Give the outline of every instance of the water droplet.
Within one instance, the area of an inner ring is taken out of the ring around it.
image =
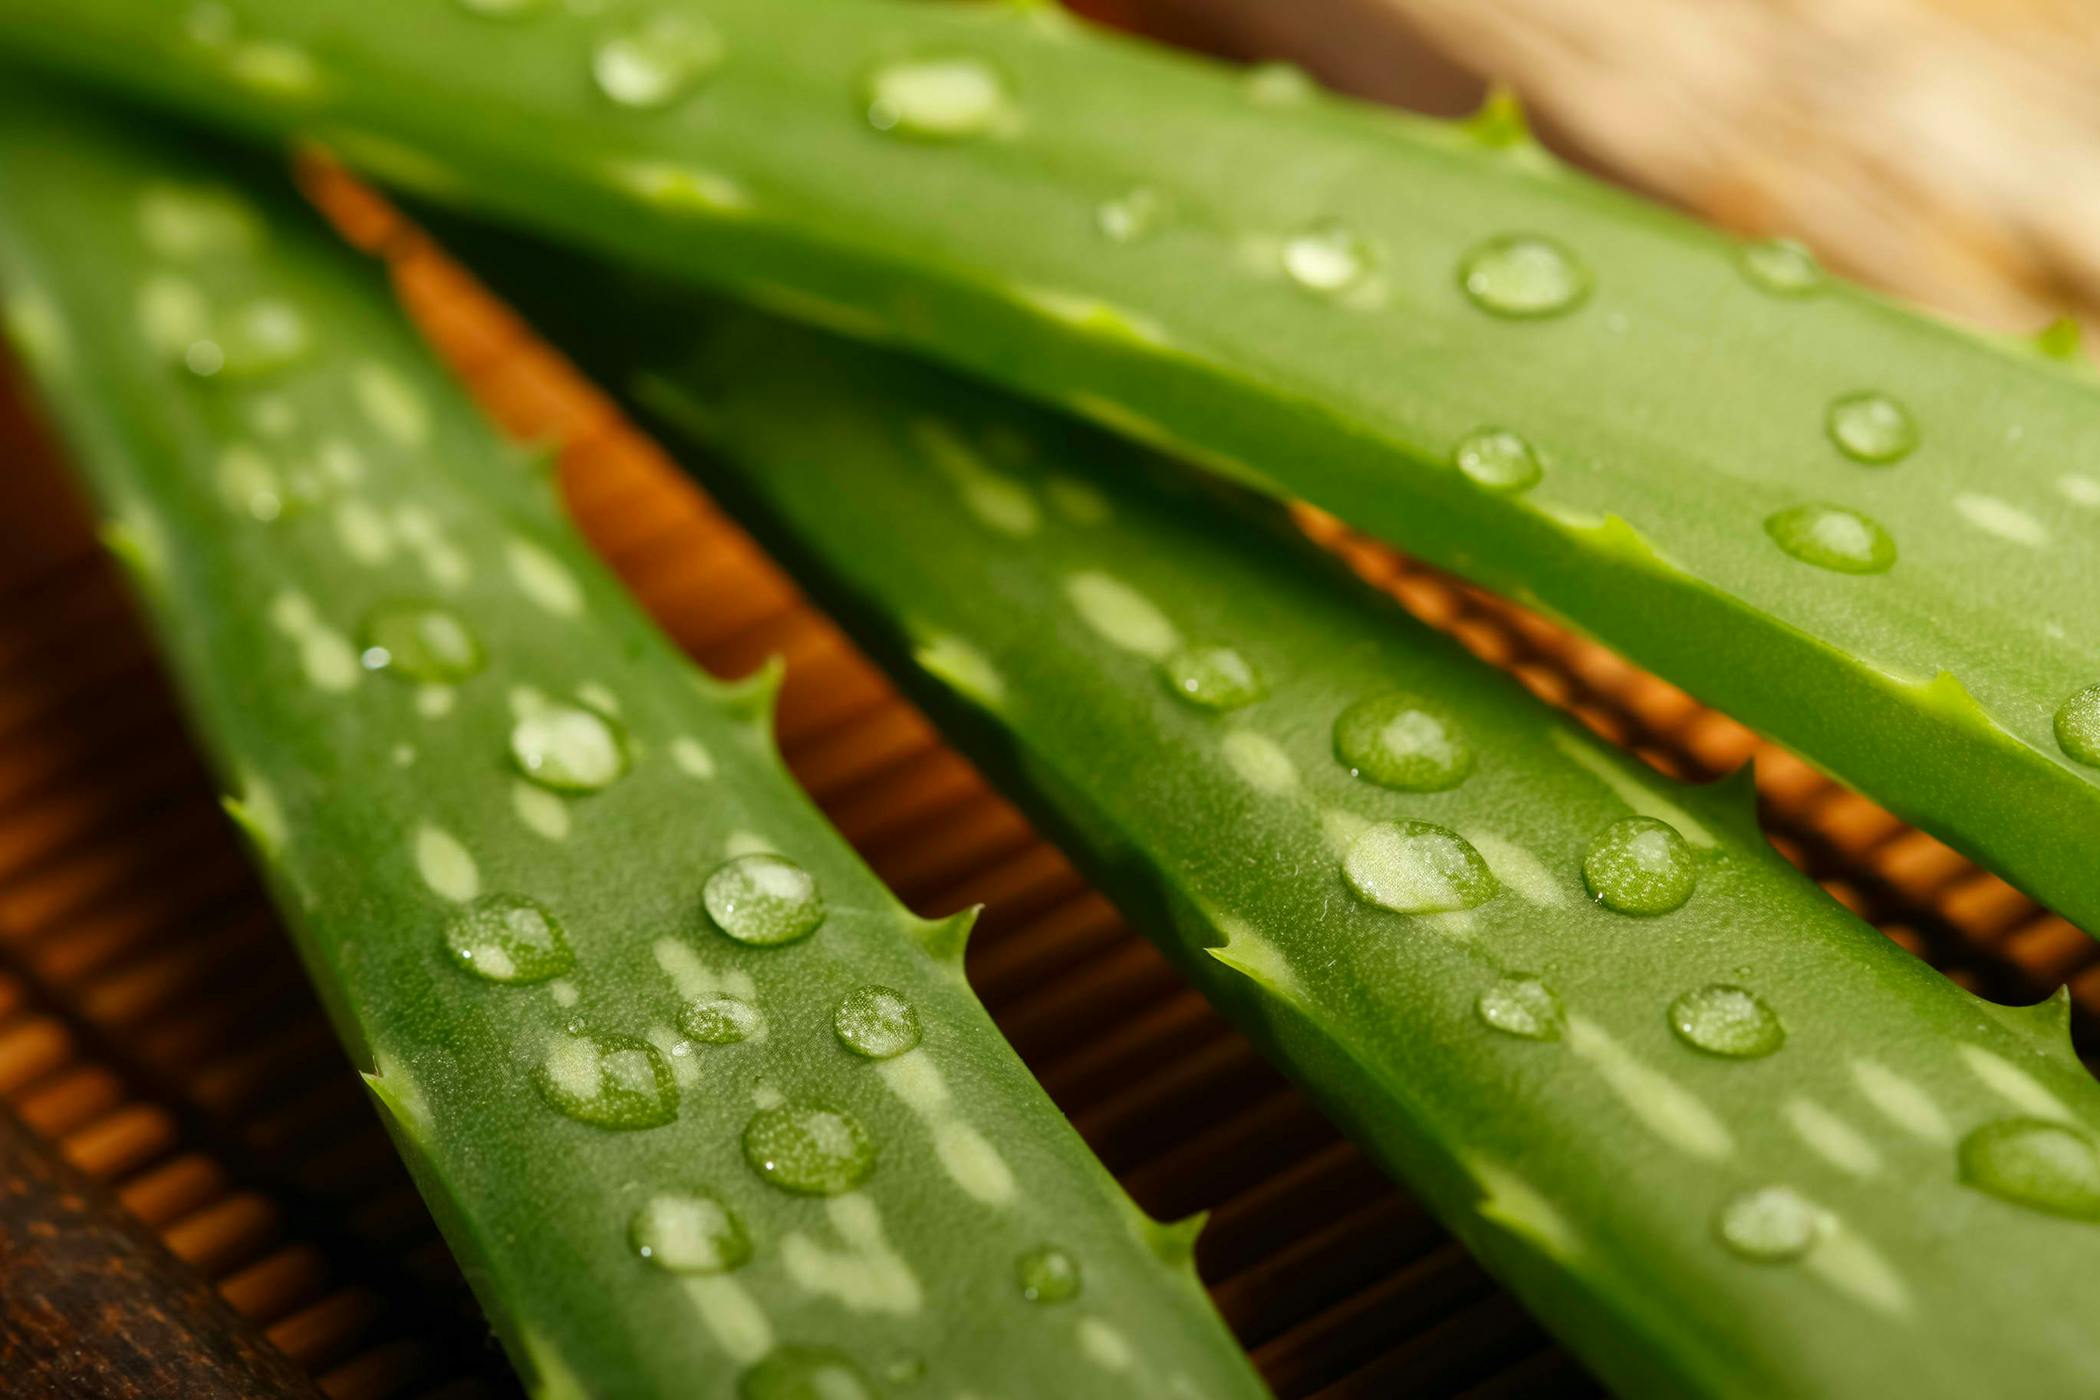
[[[2091,766],[2100,767],[2100,685],[2094,685],[2078,692],[2065,700],[2056,712],[2054,719],[2055,736],[2062,751],[2074,761]]]
[[[452,684],[465,680],[483,669],[484,655],[478,639],[461,614],[439,604],[396,600],[375,606],[366,616],[360,630],[360,648],[366,667],[414,682]]]
[[[1355,837],[1344,859],[1343,872],[1349,885],[1363,900],[1394,912],[1412,914],[1456,911],[1476,907],[1496,895],[1500,885],[1478,852],[1457,833],[1436,824],[1414,820],[1374,823]]]
[[[1138,187],[1118,198],[1105,201],[1096,209],[1096,224],[1103,236],[1117,243],[1130,243],[1145,237],[1165,219],[1167,212],[1166,202],[1157,192],[1145,187]]]
[[[1897,558],[1896,544],[1881,525],[1866,516],[1838,506],[1816,503],[1793,507],[1774,514],[1765,521],[1765,531],[1788,555],[1811,565],[1849,574],[1870,574],[1888,571]]]
[[[306,320],[293,305],[274,299],[263,299],[250,303],[220,322],[213,333],[219,354],[220,371],[231,377],[252,378],[272,373],[298,361],[308,350],[311,338]]]
[[[738,1387],[739,1400],[872,1400],[874,1389],[863,1371],[849,1357],[833,1349],[789,1345],[777,1347],[741,1375]]]
[[[1779,1017],[1760,997],[1740,986],[1714,984],[1680,995],[1669,1007],[1668,1019],[1676,1035],[1689,1046],[1713,1055],[1734,1058],[1759,1058],[1776,1052],[1785,1042],[1786,1031]]]
[[[1206,709],[1223,710],[1238,708],[1262,699],[1267,691],[1252,665],[1235,649],[1221,645],[1198,644],[1181,647],[1161,663],[1162,674],[1170,690],[1179,698]]]
[[[609,786],[627,772],[630,760],[624,732],[614,720],[583,707],[565,704],[542,705],[518,720],[510,736],[511,752],[518,768],[531,781],[550,789],[566,792],[593,792]]]
[[[1517,318],[1542,318],[1567,312],[1581,303],[1590,291],[1590,274],[1575,256],[1559,243],[1539,235],[1517,234],[1494,237],[1473,247],[1460,262],[1460,282],[1465,293],[1476,306],[1495,315]]]
[[[743,1042],[756,1034],[764,1019],[755,1006],[736,996],[723,995],[687,1004],[680,1013],[679,1029],[688,1040],[711,1045],[725,1045]]]
[[[192,373],[202,378],[210,378],[218,374],[224,365],[225,359],[223,351],[216,341],[209,339],[199,339],[184,348],[182,358],[185,367]]]
[[[2044,1213],[2081,1220],[2100,1220],[2100,1157],[2089,1138],[2067,1126],[2045,1120],[2021,1118],[1996,1121],[1970,1132],[1959,1146],[1959,1178],[1969,1186],[2009,1202]]]
[[[1592,896],[1607,908],[1629,915],[1658,915],[1677,909],[1689,899],[1698,880],[1697,859],[1677,831],[1666,823],[1650,817],[1637,816],[1620,820],[1605,828],[1592,843],[1583,861],[1583,879]]]
[[[575,961],[560,921],[542,904],[526,896],[496,893],[477,898],[449,918],[444,931],[445,942],[458,967],[491,981],[514,985],[539,983],[570,971]]]
[[[1461,441],[1454,452],[1454,463],[1468,479],[1487,489],[1504,492],[1520,492],[1536,484],[1542,475],[1542,466],[1535,451],[1527,440],[1513,431],[1489,428],[1477,431]]]
[[[1249,95],[1257,104],[1273,106],[1291,105],[1308,100],[1318,92],[1318,85],[1310,75],[1293,64],[1279,61],[1268,61],[1253,65],[1246,70],[1244,81]]]
[[[1053,1245],[1043,1245],[1023,1253],[1017,1261],[1017,1278],[1023,1298],[1030,1302],[1050,1303],[1067,1301],[1081,1294],[1083,1283],[1080,1264],[1068,1251]]]
[[[1335,756],[1356,776],[1388,788],[1412,792],[1444,791],[1458,786],[1472,770],[1474,759],[1469,743],[1451,726],[1409,694],[1397,692],[1365,698],[1350,706],[1338,717],[1333,730]]]
[[[842,1043],[859,1054],[876,1059],[889,1059],[918,1046],[923,1035],[916,1011],[902,995],[888,988],[870,985],[857,990],[838,1003],[833,1020],[835,1032]]]
[[[756,946],[774,946],[793,942],[811,934],[823,921],[827,910],[813,878],[804,869],[783,857],[768,853],[752,853],[728,861],[711,873],[704,888],[704,903],[709,916],[722,932],[739,942]]]
[[[553,1038],[536,1075],[537,1086],[549,1103],[569,1117],[594,1126],[623,1130],[650,1129],[671,1122],[677,1115],[678,1093],[672,1072],[660,1052],[645,1040],[620,1034],[589,1035],[562,1032]]]
[[[983,60],[968,56],[935,56],[895,62],[878,69],[867,81],[864,95],[867,120],[876,130],[928,140],[954,140],[984,135],[1004,123],[1009,113],[1006,82],[998,71]]]
[[[1560,1040],[1564,1029],[1564,1015],[1559,998],[1544,982],[1533,976],[1518,974],[1503,977],[1482,992],[1476,1002],[1476,1012],[1481,1020],[1492,1028],[1520,1038],[1539,1041]]]
[[[1919,438],[1917,427],[1909,412],[1896,400],[1877,392],[1861,392],[1834,399],[1827,410],[1826,427],[1830,439],[1846,456],[1868,465],[1886,465],[1901,460],[1916,448]]]
[[[877,1147],[858,1119],[845,1111],[807,1102],[785,1103],[758,1111],[747,1123],[742,1141],[746,1162],[771,1185],[793,1194],[831,1196],[853,1189],[868,1177],[876,1163]]]
[[[1808,1252],[1829,1228],[1829,1214],[1788,1187],[1774,1185],[1736,1195],[1724,1205],[1716,1221],[1716,1231],[1723,1243],[1738,1256],[1760,1263],[1781,1263],[1799,1259]]]
[[[1821,289],[1823,274],[1813,255],[1799,243],[1784,239],[1773,239],[1748,244],[1739,251],[1739,263],[1744,273],[1753,284],[1765,291],[1783,297],[1805,297]]]
[[[752,1246],[739,1217],[711,1192],[696,1191],[656,1194],[632,1216],[629,1229],[630,1242],[640,1256],[666,1271],[687,1274],[710,1274],[732,1271],[749,1260]]]
[[[1375,249],[1365,239],[1334,220],[1322,222],[1288,240],[1282,250],[1282,264],[1287,275],[1302,288],[1321,295],[1335,295],[1360,284],[1371,273],[1376,261]]]
[[[627,22],[600,41],[592,57],[592,74],[600,90],[616,104],[635,109],[660,109],[683,99],[722,62],[724,50],[720,35],[699,16],[686,12],[659,11]]]

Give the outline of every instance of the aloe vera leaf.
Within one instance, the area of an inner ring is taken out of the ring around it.
[[[79,456],[168,654],[191,716],[339,1030],[517,1365],[543,1395],[778,1395],[911,1393],[1259,1395],[1262,1389],[1193,1276],[1190,1231],[1153,1224],[1131,1205],[999,1038],[960,973],[969,916],[928,924],[901,908],[790,782],[769,735],[775,672],[731,686],[699,674],[658,635],[560,519],[550,484],[525,453],[498,440],[427,355],[374,276],[289,199],[221,181],[223,167],[17,91],[0,108],[0,259],[10,326]]]
[[[1088,31],[1043,7],[753,0],[581,16],[552,3],[491,8],[420,0],[259,0],[171,8],[160,0],[0,0],[0,43],[252,129],[324,138],[370,171],[848,331],[918,347],[1274,491],[1305,497],[1434,561],[1563,616],[1933,830],[2075,920],[2100,929],[2100,688],[2093,652],[2100,415],[2089,374],[1934,324],[1823,277],[1797,249],[1741,246],[1557,167],[1499,107],[1474,125],[1438,125],[1331,99],[1273,69],[1247,76]]]
[[[655,292],[624,296],[604,277],[514,255],[483,260],[524,308],[676,433],[710,446],[694,462],[1130,914],[1606,1378],[1629,1394],[2085,1394],[2100,1380],[2088,1322],[2100,1296],[2100,1092],[2070,1051],[2067,1000],[2003,1009],[1959,989],[1822,894],[1762,841],[1747,782],[1682,788],[1603,744],[1278,531],[1125,444],[923,367],[765,319]]]

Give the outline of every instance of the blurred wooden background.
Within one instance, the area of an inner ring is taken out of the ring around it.
[[[43,438],[0,364],[0,1083],[2,1099],[280,1349],[337,1397],[478,1396],[516,1390],[320,1018],[181,732],[149,652]],[[396,246],[396,273],[427,326],[494,414],[515,429],[562,441],[572,505],[593,540],[672,634],[707,665],[734,673],[779,650],[791,663],[780,729],[794,769],[901,896],[930,913],[982,898],[994,905],[972,949],[972,978],[1016,1045],[1142,1203],[1164,1215],[1214,1208],[1200,1263],[1229,1319],[1286,1396],[1582,1394],[1589,1382],[1406,1197],[1384,1181],[1190,992],[764,561],[555,358],[439,261]],[[1472,108],[1492,77],[1519,90],[1549,144],[1589,168],[1738,230],[1801,237],[1832,266],[1951,313],[2010,331],[2100,306],[2100,248],[2087,233],[2100,185],[2100,6],[2057,0],[1087,0],[1086,10],[1233,57],[1294,59],[1339,88],[1450,116]],[[2020,1000],[2071,980],[2089,1039],[2100,997],[2097,945],[1951,852],[1616,657],[1314,517],[1307,520],[1368,578],[1554,703],[1671,773],[1707,777],[1757,756],[1764,815],[1776,845],[1888,934],[1985,994]],[[1085,1053],[1071,1048],[1076,1016],[1100,1022]]]

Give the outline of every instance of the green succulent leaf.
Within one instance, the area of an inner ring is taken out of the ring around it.
[[[960,977],[962,919],[927,925],[901,908],[790,782],[771,743],[767,714],[777,670],[737,687],[710,681],[671,649],[564,524],[531,456],[498,440],[416,340],[376,277],[287,195],[17,86],[0,103],[0,281],[19,341],[110,522],[202,739],[342,1036],[520,1370],[541,1395],[870,1395],[903,1381],[953,1394],[1259,1395],[1262,1390],[1186,1264],[1162,1261],[1155,1226],[1129,1203],[1001,1040]],[[1019,1270],[1044,1249],[1060,1251],[1078,1280],[1054,1301],[1030,1297]]]
[[[2071,1053],[2062,999],[2021,1010],[1987,1005],[1900,950],[1806,881],[1758,835],[1746,781],[1685,789],[1610,747],[1369,592],[1255,509],[1120,442],[897,358],[664,292],[630,296],[572,263],[488,258],[519,302],[677,434],[708,445],[695,462],[973,751],[1213,999],[1256,1035],[1608,1380],[1630,1395],[2083,1394],[2100,1382],[2088,1321],[2100,1301],[2100,1091]]]
[[[1289,69],[1228,70],[1089,31],[1046,8],[851,0],[721,0],[624,19],[553,4],[491,8],[426,0],[233,0],[185,8],[154,0],[0,0],[0,43],[258,131],[322,139],[371,172],[423,193],[474,205],[837,329],[921,348],[1268,490],[1304,497],[1417,553],[1563,616],[1928,827],[2079,922],[2100,928],[2100,678],[2092,597],[2100,580],[2100,405],[2092,379],[2030,349],[1959,334],[1826,278],[1798,246],[1734,243],[1590,182],[1546,158],[1505,103],[1470,124],[1431,124],[1329,98]]]

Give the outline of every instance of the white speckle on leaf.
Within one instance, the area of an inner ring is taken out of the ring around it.
[[[1924,1089],[1898,1073],[1870,1060],[1855,1060],[1852,1064],[1853,1077],[1862,1094],[1875,1109],[1894,1125],[1922,1139],[1937,1143],[1950,1142],[1954,1136],[1952,1126],[1938,1105]]]
[[[1787,1122],[1803,1143],[1836,1168],[1851,1175],[1864,1178],[1876,1175],[1882,1168],[1881,1155],[1861,1133],[1813,1100],[1796,1096],[1783,1105]]]
[[[1964,1043],[1957,1047],[1959,1053],[1972,1072],[1989,1087],[2023,1112],[2039,1117],[2069,1122],[2076,1120],[2068,1107],[2052,1092],[2031,1075],[1995,1053],[1975,1044]]]
[[[513,577],[529,599],[548,612],[560,616],[575,616],[583,610],[583,597],[580,588],[567,568],[548,551],[525,539],[515,538],[507,543],[506,556]]]
[[[706,780],[713,778],[717,770],[712,754],[697,739],[681,735],[671,742],[669,749],[673,761],[680,770],[695,779]]]
[[[1726,1126],[1698,1097],[1667,1074],[1638,1059],[1598,1025],[1582,1017],[1569,1016],[1565,1034],[1569,1049],[1596,1069],[1625,1107],[1661,1138],[1690,1155],[1718,1160],[1734,1152],[1734,1141]]]
[[[414,856],[419,873],[428,887],[443,898],[457,902],[471,901],[480,891],[480,878],[476,862],[463,845],[449,833],[431,824],[419,827],[414,840]]]
[[[561,841],[569,835],[571,820],[568,804],[557,794],[520,779],[512,782],[513,808],[520,820],[531,830],[548,840]]]
[[[1064,592],[1085,623],[1094,631],[1118,648],[1155,659],[1162,659],[1180,644],[1179,632],[1149,598],[1112,575],[1096,571],[1086,571],[1067,576]]]
[[[375,362],[367,362],[357,366],[352,375],[352,389],[360,407],[375,427],[402,447],[419,448],[427,443],[430,431],[429,410],[419,392],[388,366]]]
[[[2010,542],[2037,549],[2046,548],[2052,539],[2047,527],[2026,511],[2000,498],[1984,494],[1967,492],[1955,495],[1953,502],[1958,512],[1979,529]]]

